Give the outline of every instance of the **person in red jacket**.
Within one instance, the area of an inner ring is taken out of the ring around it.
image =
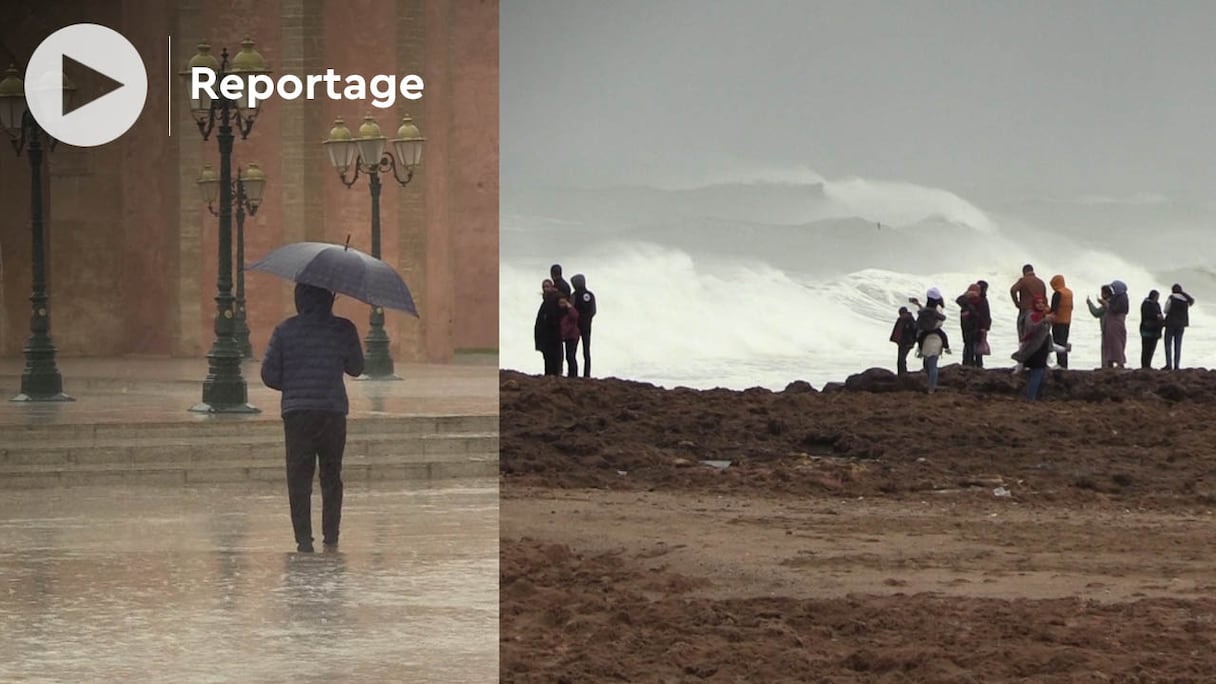
[[[579,312],[572,304],[568,295],[561,295],[558,300],[563,313],[560,320],[561,336],[563,341],[568,372],[567,377],[578,378],[577,346],[580,338],[579,319]]]

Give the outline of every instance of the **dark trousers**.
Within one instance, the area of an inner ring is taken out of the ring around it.
[[[322,499],[322,527],[324,544],[338,544],[343,492],[341,470],[346,438],[346,415],[325,411],[306,410],[290,412],[284,416],[286,451],[286,470],[291,517],[297,545],[302,548],[312,548],[311,499],[313,478],[319,462],[319,475]]]
[[[1166,327],[1164,331],[1164,345],[1166,360],[1166,368],[1178,370],[1180,364],[1182,339],[1185,328],[1179,327]]]
[[[556,375],[560,376],[562,371],[562,344],[560,340],[555,343],[547,345],[542,351],[545,369],[544,375]]]
[[[567,376],[575,378],[578,377],[578,366],[577,355],[578,339],[564,340],[565,352],[565,357],[567,368]]]
[[[976,366],[978,357],[979,356],[976,352],[976,345],[979,331],[962,328],[963,346],[963,353],[962,364],[965,366]]]
[[[1142,337],[1141,369],[1148,369],[1152,368],[1152,362],[1158,342],[1159,338],[1153,337]]]
[[[591,329],[580,330],[580,337],[582,345],[583,355],[583,378],[590,378],[591,360]]]
[[[1069,337],[1070,323],[1059,323],[1052,326],[1052,337],[1055,344],[1062,346],[1067,345]],[[1064,369],[1068,368],[1068,352],[1058,352],[1056,356],[1059,367]]]
[[[904,375],[908,373],[907,362],[908,355],[915,345],[907,344],[909,345],[900,344],[898,348],[897,359],[897,371],[898,375]]]

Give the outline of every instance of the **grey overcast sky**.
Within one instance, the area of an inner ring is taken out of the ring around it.
[[[729,178],[739,170],[804,165],[828,177],[856,176],[908,181],[981,196],[1161,193],[1173,197],[1206,198],[1216,184],[1216,1],[1042,0],[988,2],[753,0],[504,0],[501,6],[501,164],[504,186],[674,182],[684,179]]]

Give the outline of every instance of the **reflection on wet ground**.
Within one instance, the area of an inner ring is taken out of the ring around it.
[[[261,413],[216,415],[191,413],[187,410],[201,401],[202,380],[209,374],[206,359],[61,359],[58,364],[64,379],[65,391],[75,399],[70,402],[11,402],[7,399],[19,391],[22,363],[21,359],[0,359],[0,425],[138,424],[213,420],[278,422],[281,394],[261,385],[256,362],[243,365],[249,401]],[[350,380],[346,383],[352,420],[417,415],[497,415],[498,381],[497,365],[478,364],[399,364],[397,372],[406,380],[398,382],[374,382]]]
[[[206,488],[115,487],[7,493],[0,503],[0,681],[347,682],[491,682],[497,679],[498,627],[498,507],[496,482],[479,480],[445,488],[411,488],[389,483],[346,487],[341,549],[338,553],[295,554],[283,487],[251,485]],[[319,517],[319,499],[314,495],[314,518]]]

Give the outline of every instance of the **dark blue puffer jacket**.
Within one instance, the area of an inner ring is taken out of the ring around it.
[[[354,324],[347,319],[334,316],[332,310],[334,295],[328,291],[311,285],[297,284],[295,298],[298,314],[280,323],[272,334],[261,369],[262,380],[269,387],[282,392],[282,414],[304,410],[318,410],[346,414],[350,410],[342,373],[357,376],[363,373],[364,361],[360,340]]]

